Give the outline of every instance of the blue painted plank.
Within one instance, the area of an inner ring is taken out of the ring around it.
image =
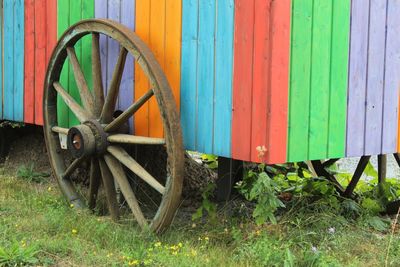
[[[14,42],[13,41],[14,49],[14,63],[13,67],[14,77],[14,89],[13,120],[22,122],[24,115],[24,0],[15,0],[14,3]]]
[[[381,150],[382,128],[383,97],[384,75],[384,68],[385,60],[384,56],[385,50],[386,22],[386,1],[378,0],[370,0],[370,6],[369,39],[368,58],[368,68],[366,101],[365,140],[364,154],[368,155],[379,154]]]
[[[361,156],[364,152],[364,138],[365,116],[365,102],[367,70],[368,36],[369,14],[369,2],[362,0],[353,0],[352,3],[351,35],[350,54],[349,77],[348,102],[347,123],[346,154],[348,157],[355,156]]]
[[[384,98],[383,119],[382,144],[382,154],[397,152],[398,110],[398,106],[400,78],[399,72],[400,68],[400,38],[399,40],[400,32],[400,0],[388,0],[387,25],[386,54]]]
[[[232,117],[232,91],[233,83],[232,79],[233,65],[233,46],[234,12],[234,0],[219,0],[217,8],[217,22],[215,56],[215,69],[214,118],[214,126],[213,153],[222,156],[227,157],[231,157],[231,139]]]
[[[4,95],[3,97],[4,119],[13,120],[13,115],[14,107],[13,109],[14,101],[13,102],[14,95],[14,43],[13,45],[14,37],[14,11],[13,13],[14,5],[14,1],[10,0],[5,0],[3,4],[4,12],[4,77],[6,78],[4,81]]]
[[[188,0],[182,2],[182,25],[181,72],[181,103],[180,110],[184,144],[185,148],[189,150],[196,150],[196,146],[197,118],[196,114],[197,108],[197,57],[198,59],[197,51],[198,29],[198,0]]]
[[[199,2],[199,31],[198,58],[197,95],[197,116],[198,120],[197,127],[197,150],[206,153],[212,153],[213,139],[213,116],[214,112],[213,108],[214,80],[214,72],[215,68],[214,61],[215,49],[214,45],[215,27],[216,4],[214,0],[203,0]]]
[[[118,55],[120,50],[118,42],[109,38],[108,37],[107,43],[108,41],[107,48],[107,89],[110,85],[110,81],[111,81]],[[107,7],[107,18],[115,21],[120,22],[120,1],[116,0],[108,0]]]

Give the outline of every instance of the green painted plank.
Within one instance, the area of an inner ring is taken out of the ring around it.
[[[328,143],[329,107],[330,81],[331,49],[332,10],[332,0],[314,0],[313,10],[312,43],[312,47],[310,101],[309,130],[308,153],[307,159],[323,159],[327,157]]]
[[[310,105],[309,101],[310,95],[311,59],[312,28],[313,6],[313,0],[293,0],[292,4],[291,53],[289,91],[289,114],[288,137],[288,162],[302,161],[306,159],[308,155],[308,137],[309,115]]]
[[[59,0],[57,4],[57,15],[58,21],[57,25],[58,37],[60,38],[69,25],[70,10],[69,7],[69,0]],[[69,117],[68,107],[65,104],[61,97],[57,97],[57,111],[58,125],[62,127],[68,127]],[[62,70],[60,78],[60,82],[68,91],[68,84],[69,68],[66,64]]]
[[[65,30],[70,26],[84,19],[90,18],[94,18],[94,0],[58,0],[58,33],[59,38]],[[74,48],[78,59],[80,63],[86,79],[90,88],[92,87],[91,66],[91,37],[86,35],[82,40],[77,42]],[[68,59],[67,59],[63,68],[60,79],[61,84],[65,87],[72,97],[79,103],[81,103],[80,97],[72,70]],[[58,115],[59,125],[66,127],[70,127],[79,124],[78,120],[72,112],[72,111],[67,108],[61,99],[58,99]]]
[[[341,158],[345,156],[346,138],[347,97],[349,51],[350,35],[350,26],[351,0],[344,0],[340,1],[334,1],[332,31],[332,44],[331,77],[330,104],[329,127],[328,158]]]

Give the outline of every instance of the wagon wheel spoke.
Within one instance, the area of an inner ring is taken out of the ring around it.
[[[78,119],[81,123],[82,122],[86,121],[91,118],[91,115],[76,102],[66,91],[59,82],[54,82],[53,84],[54,88],[62,98],[66,104]]]
[[[147,227],[148,225],[133,191],[124,171],[119,161],[114,158],[113,156],[109,155],[105,155],[104,158],[112,174],[119,185],[122,192],[124,196],[136,219],[141,227]]]
[[[155,138],[138,136],[125,134],[116,134],[114,135],[110,135],[106,140],[112,143],[135,144],[148,145],[165,145],[166,143],[165,139],[161,138]]]
[[[111,154],[129,169],[144,181],[160,193],[164,195],[165,189],[165,187],[163,186],[150,174],[138,163],[123,149],[121,147],[115,146],[108,146],[107,151]]]
[[[103,107],[104,103],[104,94],[102,81],[101,62],[100,55],[99,34],[97,33],[93,33],[92,36],[92,70],[93,88],[95,108],[94,109],[95,116],[98,117],[101,115],[101,111]]]
[[[99,159],[99,162],[102,179],[102,183],[103,183],[107,199],[107,202],[111,216],[114,221],[118,220],[119,216],[118,205],[116,191],[114,182],[112,174],[111,174],[109,169],[104,160],[105,159]]]
[[[95,209],[98,192],[98,191],[101,181],[101,175],[100,171],[99,162],[97,158],[91,158],[90,177],[89,189],[88,198],[88,205],[91,210]]]
[[[127,109],[120,115],[108,125],[103,129],[107,132],[111,132],[116,130],[124,124],[132,115],[136,113],[136,111],[140,109],[154,94],[153,90],[151,89],[150,89],[140,98]]]
[[[119,89],[126,60],[127,54],[127,50],[123,47],[121,47],[120,51],[115,68],[113,74],[105,101],[101,114],[100,120],[105,123],[109,123],[112,119],[117,99],[119,93]]]
[[[56,126],[54,126],[53,128],[52,126],[52,131],[57,133],[67,135],[69,130],[68,128],[64,128]]]
[[[65,171],[63,175],[62,173],[62,178],[65,179],[69,179],[72,174],[82,163],[85,159],[84,157],[80,157],[80,158],[75,159],[68,167]]]

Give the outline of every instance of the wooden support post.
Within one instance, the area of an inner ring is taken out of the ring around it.
[[[396,161],[400,168],[400,155],[398,153],[394,153],[393,155]]]
[[[315,172],[316,172],[317,176],[324,177],[331,181],[334,185],[337,191],[341,194],[343,194],[344,190],[343,188],[334,176],[335,175],[333,175],[327,171],[323,165],[320,160],[312,160],[311,162]]]
[[[350,197],[353,193],[354,190],[364,171],[369,161],[371,156],[362,156],[353,175],[352,179],[346,189],[343,195],[345,197]]]
[[[227,201],[230,199],[235,183],[242,179],[243,173],[243,162],[239,160],[235,160],[230,158],[218,157],[218,178],[216,181],[217,188],[216,189],[216,200],[220,202]]]
[[[330,159],[323,162],[322,164],[324,168],[328,168],[329,167],[335,163],[340,159],[338,158],[334,158],[336,159]]]
[[[377,156],[378,158],[378,183],[380,183],[385,182],[386,178],[386,174],[387,160],[387,156],[383,154]]]

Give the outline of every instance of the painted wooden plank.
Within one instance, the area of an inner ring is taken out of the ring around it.
[[[217,29],[216,33],[215,54],[215,78],[214,101],[214,118],[213,133],[214,137],[213,142],[213,153],[225,157],[231,157],[231,141],[232,119],[232,111],[233,61],[234,5],[234,0],[218,0],[217,5],[216,23]]]
[[[166,22],[165,23],[165,66],[164,70],[168,80],[173,93],[174,98],[176,102],[177,107],[181,106],[180,105],[180,64],[181,46],[182,24],[182,1],[173,1],[167,0],[165,3]]]
[[[267,154],[266,161],[272,163],[282,163],[286,161],[287,141],[288,108],[289,80],[289,68],[291,16],[291,0],[282,0],[280,1],[272,1],[271,12],[272,20],[271,55],[270,94],[268,123],[267,144]]]
[[[35,0],[25,0],[25,26],[24,57],[25,55],[24,63],[24,86],[25,90],[24,97],[24,122],[33,124],[35,121],[35,56]]]
[[[400,67],[400,38],[399,40],[400,32],[400,0],[395,0],[393,1],[388,1],[387,24],[386,51],[385,81],[384,94],[383,124],[382,145],[382,154],[398,152],[397,143],[399,139],[397,134],[398,122],[398,104],[400,85],[400,77],[399,73]]]
[[[268,104],[270,100],[270,76],[271,48],[270,31],[271,15],[270,11],[271,5],[271,1],[255,0],[254,23],[253,52],[253,84],[252,93],[251,116],[251,145],[250,149],[251,157],[251,161],[255,162],[266,159],[259,157],[259,153],[256,149],[257,146],[267,146],[267,136],[268,128],[267,124],[268,108],[269,110]]]
[[[346,130],[347,98],[348,72],[349,48],[350,24],[350,18],[351,0],[345,0],[343,1],[333,1],[332,41],[331,62],[330,96],[329,111],[329,128],[328,153],[327,158],[340,158],[345,156]]]
[[[365,138],[364,134],[365,128],[365,112],[367,67],[369,20],[370,7],[369,2],[362,0],[352,0],[351,27],[350,53],[348,101],[347,114],[347,126],[346,149],[346,155],[347,157],[364,155],[364,142]]]
[[[251,159],[251,153],[250,148],[251,146],[251,117],[252,95],[252,71],[253,43],[254,29],[253,25],[254,21],[254,1],[242,0],[236,0],[235,5],[235,15],[234,64],[233,91],[232,132],[232,157],[238,159]]]
[[[184,145],[187,150],[196,150],[196,132],[197,118],[196,114],[197,106],[197,64],[198,32],[198,0],[182,1],[182,47],[181,70],[181,103],[180,108],[181,122],[183,134]]]
[[[82,48],[80,62],[83,74],[88,85],[90,90],[92,90],[93,86],[92,75],[92,59],[91,55],[92,41],[92,37],[91,35],[87,35],[82,38],[81,44],[82,42]],[[81,20],[93,18],[95,10],[94,9],[94,0],[90,1],[84,0],[82,1],[81,12]]]
[[[311,83],[310,86],[310,101],[308,153],[307,159],[322,159],[327,157],[328,142],[329,108],[330,78],[331,54],[332,5],[332,1],[328,0],[314,0],[313,6],[312,37]]]
[[[57,34],[59,38],[70,25],[70,9],[69,0],[58,0],[57,4]],[[57,115],[58,125],[61,127],[69,127],[69,115],[68,108],[64,102],[61,97],[57,97]],[[70,71],[69,69],[69,65],[66,60],[66,62],[63,67],[60,77],[60,82],[63,87],[68,91],[68,79]]]
[[[47,34],[49,34],[46,25],[50,24],[47,20],[46,3],[45,1],[35,1],[34,11],[35,13],[35,37],[34,41],[35,47],[34,55],[35,59],[35,65],[34,69],[35,75],[34,87],[35,93],[35,122],[42,123],[42,102],[44,81],[45,75],[45,71],[47,67],[47,57],[46,53],[47,39]]]
[[[13,120],[16,121],[23,122],[24,111],[24,46],[24,0],[14,0],[14,30],[14,38],[13,42],[14,48],[14,87],[14,91]]]
[[[308,0],[304,1],[300,0],[293,0],[292,5],[292,16],[291,57],[289,107],[288,145],[288,162],[304,161],[308,156],[308,148],[309,144],[308,140],[309,126],[310,97],[311,71],[312,41],[313,0]]]
[[[136,32],[139,36],[146,44],[150,45],[150,1],[136,1]],[[134,131],[136,135],[147,136],[149,135],[149,105],[145,103],[142,108],[138,110],[134,117],[134,121],[135,127]],[[134,95],[136,100],[138,99],[149,90],[149,84],[148,80],[138,64],[135,64],[135,88]]]
[[[125,68],[122,78],[121,85],[121,93],[119,97],[119,109],[124,110],[128,108],[133,102],[134,88],[134,60],[133,56],[129,54],[126,59]],[[122,24],[126,26],[134,32],[135,26],[135,1],[129,0],[121,0],[121,12],[120,19]],[[133,121],[132,118],[129,122],[131,131],[133,130]]]
[[[14,4],[12,0],[7,0],[3,2],[4,14],[4,77],[7,77],[4,81],[3,106],[3,119],[13,120],[14,102],[14,79],[15,81],[14,72],[14,65],[15,63],[14,52]]]
[[[150,11],[150,43],[151,49],[154,54],[160,65],[164,69],[165,67],[165,42],[166,34],[165,30],[166,22],[166,0],[151,0]],[[152,137],[163,137],[163,130],[161,117],[157,102],[155,98],[151,98],[149,102],[149,135]]]
[[[384,80],[384,69],[385,59],[384,55],[385,51],[386,29],[386,12],[387,2],[379,0],[370,0],[370,15],[368,59],[368,68],[366,100],[365,129],[364,154],[367,155],[379,154],[381,150],[382,130],[382,123]]]
[[[102,35],[100,35],[100,43],[101,63],[101,67],[102,77],[104,92],[106,95],[108,86],[107,79],[107,66],[108,68],[107,59],[107,48],[108,42],[106,37]],[[107,18],[108,16],[108,8],[107,0],[95,0],[95,18]]]
[[[215,1],[211,0],[206,0],[202,1],[199,1],[199,34],[198,55],[197,92],[197,150],[205,152],[212,151],[213,139],[213,121],[214,107],[213,103],[214,87],[214,74],[215,68],[214,63],[215,49],[214,51],[215,22],[216,8]]]

